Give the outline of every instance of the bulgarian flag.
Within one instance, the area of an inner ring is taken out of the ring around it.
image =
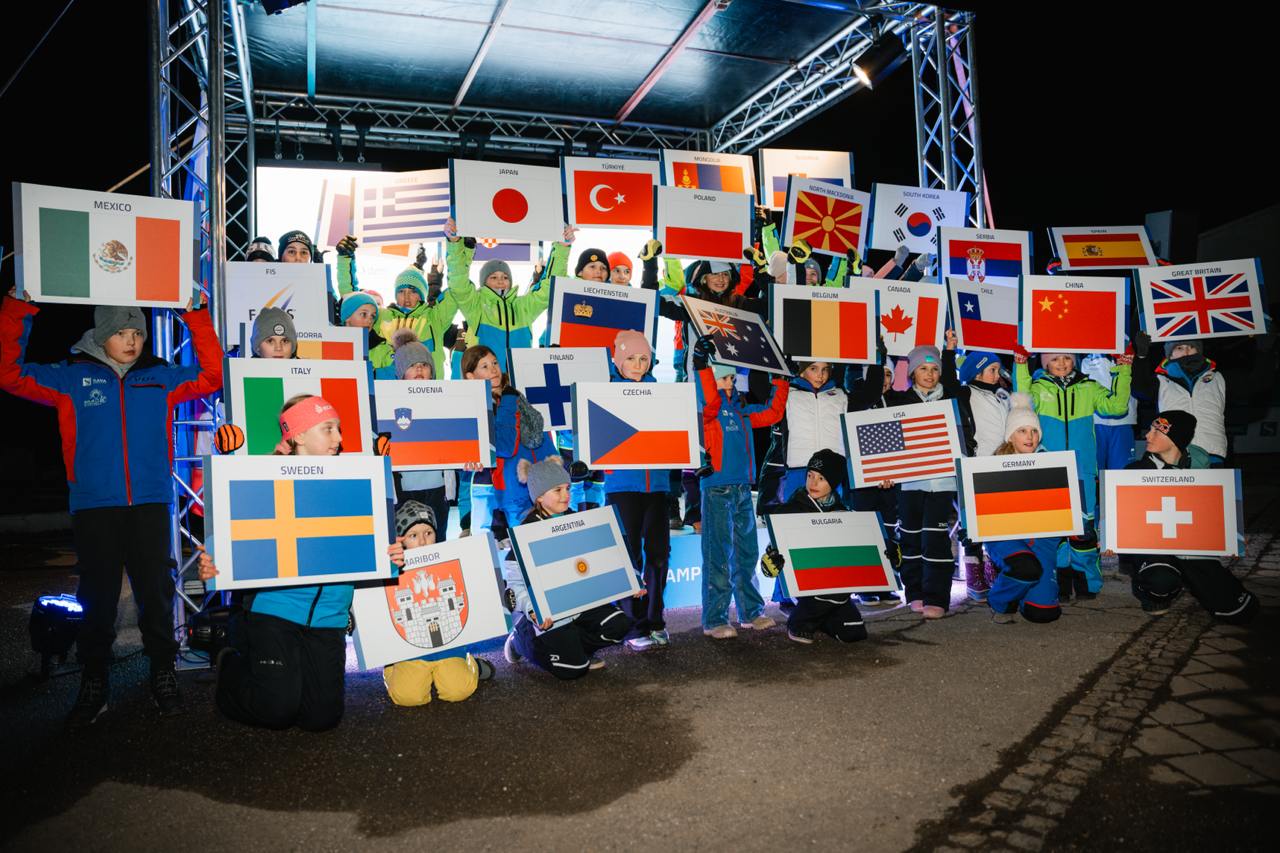
[[[793,592],[801,595],[811,592],[845,587],[854,588],[884,585],[885,578],[880,549],[875,545],[833,545],[813,547],[793,547],[790,551],[790,559],[797,587]]]

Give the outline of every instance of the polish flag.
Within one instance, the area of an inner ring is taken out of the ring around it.
[[[742,262],[742,251],[749,246],[754,198],[751,194],[703,190],[689,190],[660,185],[656,190],[656,233],[668,257],[727,261],[737,263]]]
[[[653,187],[658,184],[658,161],[590,158],[586,157],[563,157],[562,162],[566,208],[565,220],[573,226],[651,228],[653,223]]]
[[[460,235],[485,237],[508,241],[529,241],[559,239],[563,229],[563,207],[561,195],[560,172],[557,168],[454,159],[449,162],[451,211]]]

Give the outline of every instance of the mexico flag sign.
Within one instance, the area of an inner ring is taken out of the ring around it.
[[[623,228],[651,228],[653,223],[653,189],[659,182],[659,165],[656,161],[581,157],[562,157],[561,164],[565,205],[564,221],[576,227]]]
[[[224,363],[224,396],[227,422],[240,426],[245,433],[245,443],[236,453],[240,455],[270,455],[281,440],[279,417],[286,401],[299,394],[318,395],[333,405],[339,414],[343,454],[370,454],[374,452],[370,435],[373,425],[370,368],[366,361],[241,358],[225,358]]]
[[[1021,344],[1030,352],[1053,352],[1122,353],[1125,348],[1124,323],[1125,291],[1128,285],[1127,279],[1115,277],[1090,277],[1073,278],[1064,276],[1032,275],[1023,277],[1021,286],[1020,329]]]
[[[193,246],[196,216],[194,202],[17,183],[13,184],[17,287],[38,302],[50,302],[168,307],[182,307],[192,294],[196,270]]]
[[[1050,227],[1051,244],[1065,271],[1091,269],[1122,269],[1156,265],[1156,258],[1144,226],[1117,227]]]
[[[765,520],[775,545],[785,558],[783,573],[789,593],[798,596],[825,595],[844,595],[855,592],[894,592],[900,590],[895,574],[886,562],[882,527],[876,512],[827,512],[823,513],[767,514]]]
[[[556,168],[504,163],[451,159],[449,168],[451,213],[461,235],[516,241],[534,241],[559,238],[563,229],[560,170]]]
[[[864,254],[870,206],[870,194],[829,184],[818,180],[794,177],[790,179],[783,220],[782,238],[784,245],[791,245],[798,239],[804,239],[815,252],[835,256],[843,256],[849,250],[857,251],[860,257]]]
[[[700,190],[692,192],[667,186],[655,188],[655,232],[668,257],[727,261],[731,263],[742,263],[742,251],[750,245],[751,225],[753,214],[753,196],[743,193]]]
[[[957,472],[963,497],[962,520],[972,541],[995,541],[1028,538],[1079,535],[1082,531],[1081,501],[1075,455],[1073,450],[1027,454],[981,457],[962,457],[957,460]]]
[[[1100,524],[1103,547],[1117,553],[1166,554],[1193,556],[1231,556],[1244,554],[1240,471],[1220,469],[1166,469],[1162,470],[1110,470],[1102,472],[1102,515]]]

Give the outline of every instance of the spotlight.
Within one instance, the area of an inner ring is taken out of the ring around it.
[[[211,661],[216,658],[218,651],[228,644],[228,625],[231,611],[229,607],[218,606],[205,608],[191,618],[187,631],[188,646],[193,650],[206,653]]]
[[[885,34],[878,39],[854,61],[851,71],[863,85],[872,89],[907,58],[906,48],[901,39],[893,34]]]
[[[60,664],[65,662],[68,653],[84,621],[84,608],[72,594],[40,596],[33,604],[29,622],[29,630],[33,651],[41,655],[41,677],[47,677],[50,673],[52,661],[56,656]]]

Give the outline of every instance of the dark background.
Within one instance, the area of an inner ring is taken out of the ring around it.
[[[1204,232],[1276,204],[1275,83],[1271,45],[1280,17],[1274,4],[1208,6],[1184,14],[1168,4],[1042,5],[971,2],[952,6],[977,11],[977,64],[986,173],[997,227],[1033,230],[1037,266],[1049,257],[1046,226],[1140,224],[1147,213],[1171,209],[1196,232]],[[148,161],[146,3],[76,3],[0,101],[6,138],[2,185],[20,181],[105,190]],[[904,67],[871,92],[861,91],[769,145],[773,147],[852,149],[856,183],[863,190],[874,181],[917,184],[910,72]],[[6,439],[0,459],[0,512],[65,509],[65,486],[53,411],[0,394],[0,415]],[[86,308],[43,306],[27,351],[33,361],[59,360],[91,321]],[[8,16],[0,38],[0,76],[7,80],[64,5],[25,5],[23,17]],[[395,169],[442,165],[442,155],[377,150],[369,157]],[[13,241],[10,204],[0,205],[0,242],[10,249]],[[150,186],[145,174],[119,191],[146,194]],[[330,160],[332,149],[306,149],[308,159]],[[11,260],[0,273],[5,290],[14,282]],[[1250,348],[1236,359],[1254,358]]]

